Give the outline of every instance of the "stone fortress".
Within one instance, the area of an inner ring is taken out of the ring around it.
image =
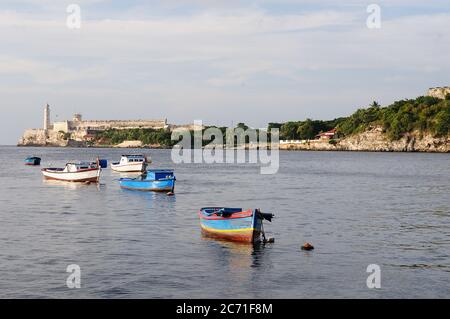
[[[442,99],[445,99],[447,94],[450,94],[450,86],[447,86],[443,87],[437,87],[428,89],[427,95],[430,96]]]
[[[18,144],[20,146],[82,146],[94,137],[96,132],[103,131],[110,129],[131,129],[140,128],[163,129],[172,129],[167,123],[167,119],[155,120],[83,120],[81,114],[75,114],[72,120],[61,121],[51,123],[50,106],[47,104],[44,108],[44,121],[42,129],[26,129]]]

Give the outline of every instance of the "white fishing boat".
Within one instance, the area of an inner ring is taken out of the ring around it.
[[[97,183],[99,182],[102,165],[98,159],[96,162],[89,162],[67,163],[64,168],[46,168],[42,169],[42,173],[46,180],[55,180],[71,182],[93,182]]]
[[[115,162],[111,163],[111,169],[117,172],[143,172],[146,170],[147,164],[151,162],[145,155],[122,155],[121,158],[120,162]]]

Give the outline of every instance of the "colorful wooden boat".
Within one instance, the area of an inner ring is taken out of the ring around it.
[[[240,208],[212,207],[204,207],[198,213],[203,236],[233,241],[251,243],[255,243],[259,242],[263,239],[265,239],[265,235],[263,227],[263,220],[265,219],[269,221],[273,218],[274,214],[263,213],[258,209],[249,209],[245,211]]]
[[[122,155],[120,161],[111,163],[111,169],[118,172],[144,172],[146,168],[148,163],[151,162],[145,155]]]
[[[122,178],[119,180],[121,188],[125,189],[143,191],[149,191],[174,192],[176,178],[175,178],[173,170],[161,169],[152,169],[148,170],[138,178]]]
[[[46,168],[42,169],[42,173],[45,179],[50,180],[56,180],[70,182],[92,182],[99,183],[100,177],[101,169],[107,165],[105,160],[98,160],[95,162],[89,162],[67,163],[64,168]]]
[[[25,162],[25,165],[33,166],[37,166],[40,165],[41,161],[41,158],[37,157],[29,157],[27,158],[26,158],[24,162]]]

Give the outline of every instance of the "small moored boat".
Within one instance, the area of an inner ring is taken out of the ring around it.
[[[41,158],[37,157],[29,157],[27,158],[26,158],[24,162],[25,162],[25,165],[33,166],[37,166],[40,165],[41,161]]]
[[[263,213],[258,209],[249,209],[245,211],[240,208],[212,207],[206,207],[201,209],[198,213],[200,220],[201,229],[204,236],[227,240],[250,243],[256,243],[266,239],[263,226],[263,219],[270,221],[274,216],[273,214]]]
[[[42,169],[42,173],[45,179],[50,180],[55,180],[71,182],[92,182],[99,183],[100,177],[101,169],[107,165],[105,160],[98,160],[95,162],[89,162],[67,163],[64,168],[46,168]]]
[[[147,164],[151,162],[145,155],[122,155],[120,161],[111,163],[111,169],[118,172],[144,172],[147,166]]]
[[[122,178],[119,180],[121,188],[125,189],[143,191],[149,191],[174,192],[176,178],[175,178],[173,170],[163,169],[152,169],[148,170],[138,178]]]

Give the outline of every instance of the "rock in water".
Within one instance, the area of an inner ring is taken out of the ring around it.
[[[301,247],[302,250],[313,250],[314,248],[314,247],[311,243],[305,242]]]

